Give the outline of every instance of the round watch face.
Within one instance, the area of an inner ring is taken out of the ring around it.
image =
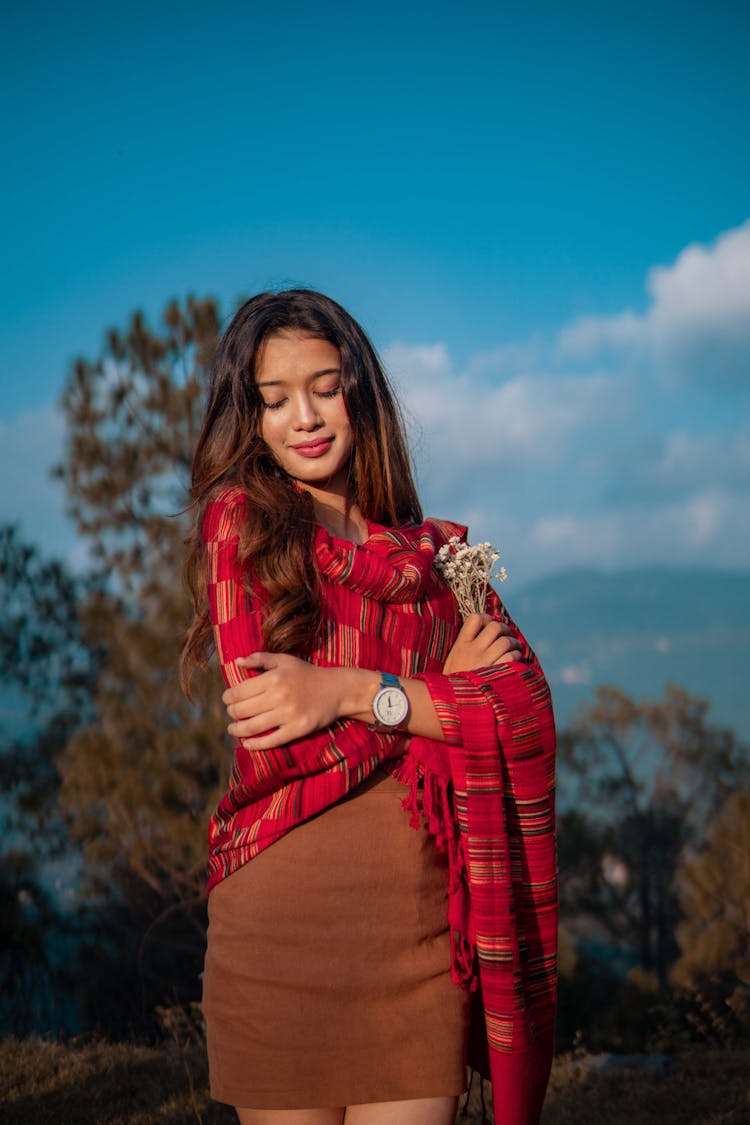
[[[406,719],[408,712],[408,698],[403,690],[398,687],[386,687],[379,690],[373,701],[373,712],[378,722],[386,726],[397,726]]]

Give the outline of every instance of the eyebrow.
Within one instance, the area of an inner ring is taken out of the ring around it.
[[[332,367],[315,372],[310,375],[309,378],[314,379],[327,375],[334,374],[341,374],[341,369],[338,367]],[[284,385],[285,381],[281,379],[269,380],[261,382],[257,382],[256,386],[260,388],[264,387]]]

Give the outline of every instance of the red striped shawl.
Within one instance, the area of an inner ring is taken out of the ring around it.
[[[400,736],[370,731],[366,723],[347,719],[311,736],[264,753],[250,753],[238,744],[228,790],[212,817],[209,829],[209,889],[296,825],[330,806],[381,765],[412,787],[405,804],[418,824],[419,807],[450,859],[449,919],[456,936],[452,968],[455,981],[481,990],[485,1031],[472,1047],[474,1065],[492,1077],[496,1120],[504,1125],[528,1125],[539,1120],[552,1057],[556,972],[557,899],[554,830],[554,726],[549,691],[539,664],[525,641],[524,660],[467,673],[444,676],[441,669],[461,624],[454,597],[432,567],[435,554],[447,539],[466,530],[445,521],[428,521],[422,526],[393,530],[370,524],[368,542],[358,547],[318,529],[314,543],[324,617],[323,636],[309,657],[316,665],[361,667],[425,679],[447,742],[413,737],[405,754]],[[234,661],[263,647],[261,627],[264,591],[238,559],[238,525],[247,514],[243,492],[232,488],[208,507],[202,530],[208,553],[208,595],[218,654],[227,685],[238,683],[246,674]],[[516,629],[494,593],[488,609]]]

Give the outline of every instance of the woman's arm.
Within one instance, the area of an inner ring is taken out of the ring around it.
[[[202,534],[206,550],[206,575],[208,604],[218,658],[227,688],[239,693],[239,698],[258,696],[257,685],[269,686],[269,672],[259,676],[260,668],[255,663],[263,648],[262,621],[266,592],[257,584],[249,594],[245,587],[245,569],[239,559],[239,530],[245,515],[245,499],[240,489],[228,491],[208,506],[202,526]],[[255,726],[256,731],[267,735],[260,741],[247,742],[246,749],[275,750],[295,740],[293,755],[295,763],[328,753],[331,743],[346,756],[361,760],[366,750],[372,755],[374,739],[357,723],[336,720],[346,719],[345,711],[330,707],[330,694],[321,689],[322,677],[331,685],[327,673],[339,670],[319,668],[292,656],[278,656],[276,660],[300,666],[306,673],[306,698],[297,697],[296,706],[302,707],[308,699],[308,720],[311,699],[317,702],[316,719],[295,727],[296,733],[283,738],[276,723],[265,720]],[[399,753],[398,745],[403,741],[403,732],[378,732],[374,742],[385,758]],[[234,735],[245,745],[241,735],[231,730]]]
[[[549,687],[537,658],[494,590],[489,588],[486,608],[493,619],[509,627],[521,647],[519,659],[512,662],[500,662],[484,667],[440,674],[424,673],[419,676],[427,688],[442,727],[442,740],[451,746],[460,747],[473,741],[475,734],[471,729],[475,721],[481,724],[488,720],[496,722],[515,772],[515,745],[520,749],[519,762],[527,780],[541,767],[545,775],[547,791],[554,789],[554,762],[555,740],[554,718]],[[542,750],[537,756],[531,753],[532,743]]]
[[[262,674],[228,689],[222,697],[232,720],[228,728],[230,734],[240,739],[247,750],[263,750],[298,739],[345,717],[373,723],[372,703],[380,685],[380,673],[352,667],[336,668],[315,666],[292,656],[260,651],[237,661],[237,665]],[[465,622],[445,662],[443,674],[473,670],[520,659],[522,646],[509,625],[485,615],[474,614]],[[409,701],[409,715],[400,732],[443,741],[445,736],[427,685],[420,679],[399,678]]]

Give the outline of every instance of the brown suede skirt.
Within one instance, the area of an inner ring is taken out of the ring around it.
[[[424,829],[413,830],[400,803],[407,789],[381,770],[328,811],[297,827],[214,888],[209,897],[209,926],[204,978],[203,1008],[206,1020],[212,1097],[239,1107],[293,1109],[456,1095],[466,1090],[466,1046],[469,998],[450,978],[450,937],[447,925],[447,864]]]

